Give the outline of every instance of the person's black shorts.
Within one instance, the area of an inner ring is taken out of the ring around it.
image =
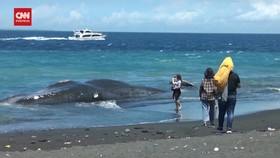
[[[179,89],[174,89],[173,92],[173,99],[178,100],[181,94],[181,90]]]

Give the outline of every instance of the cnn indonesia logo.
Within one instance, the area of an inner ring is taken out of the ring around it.
[[[32,26],[32,9],[30,8],[14,8],[14,26]]]

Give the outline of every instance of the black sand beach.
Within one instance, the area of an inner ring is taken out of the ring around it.
[[[280,109],[278,110],[271,110],[243,116],[235,117],[234,124],[234,134],[219,133],[215,128],[207,127],[203,127],[201,121],[187,122],[177,122],[152,124],[136,125],[94,128],[72,129],[51,130],[23,132],[7,133],[0,134],[0,157],[93,157],[203,157],[267,157],[279,157],[280,152],[279,148],[280,136],[280,123],[279,119]]]

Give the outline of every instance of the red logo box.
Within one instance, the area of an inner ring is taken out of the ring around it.
[[[32,26],[32,9],[30,8],[14,8],[14,26]]]

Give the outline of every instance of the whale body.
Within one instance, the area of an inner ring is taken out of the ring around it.
[[[16,95],[2,99],[0,102],[4,103],[3,102],[11,104],[34,105],[53,105],[71,103],[85,102],[85,103],[101,101],[110,100],[114,100],[118,102],[123,102],[152,96],[158,94],[165,92],[159,89],[149,87],[133,85],[120,81],[108,79],[99,79],[97,80],[91,80],[84,83],[73,81],[68,80],[59,82],[51,85],[39,91],[32,94],[22,94]]]

